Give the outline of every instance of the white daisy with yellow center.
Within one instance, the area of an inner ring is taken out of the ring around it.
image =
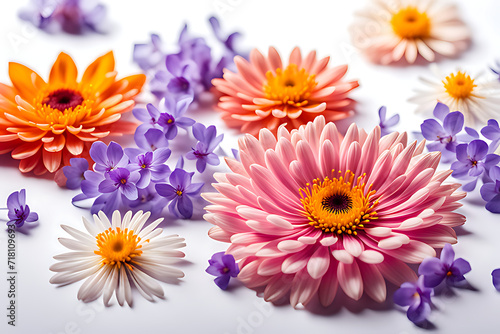
[[[184,239],[176,235],[161,236],[162,229],[156,227],[163,221],[162,217],[144,227],[151,213],[139,211],[134,216],[130,210],[122,218],[119,211],[114,211],[111,222],[101,210],[98,215],[94,215],[94,225],[84,218],[82,219],[88,234],[66,225],[60,225],[74,239],[66,238],[59,238],[60,243],[73,251],[53,257],[60,262],[51,266],[50,270],[57,273],[49,280],[52,284],[64,285],[73,283],[86,278],[78,293],[78,299],[88,303],[103,295],[104,304],[108,305],[114,292],[118,302],[121,306],[126,302],[132,306],[131,281],[140,294],[149,301],[153,301],[155,296],[161,298],[164,294],[163,290],[157,280],[170,282],[183,277],[183,272],[170,266],[185,254],[177,249],[185,246]]]
[[[489,119],[498,119],[500,115],[498,107],[500,103],[500,82],[495,78],[481,78],[481,75],[473,75],[469,71],[459,70],[449,73],[441,73],[437,67],[431,67],[435,75],[434,79],[421,78],[421,81],[429,88],[416,90],[416,95],[409,99],[409,101],[418,104],[417,112],[427,112],[432,111],[438,101],[450,107],[450,111],[459,111],[463,113],[465,118],[465,124],[468,126],[485,125]]]

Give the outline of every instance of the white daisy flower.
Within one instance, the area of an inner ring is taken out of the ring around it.
[[[372,0],[365,9],[357,13],[354,24],[350,27],[353,44],[363,52],[374,62],[385,64],[399,61],[404,57],[409,64],[414,63],[418,55],[430,62],[435,61],[435,53],[450,57],[454,56],[466,48],[470,36],[470,32],[466,25],[460,20],[458,10],[454,5],[438,0]]]
[[[162,228],[155,228],[162,222],[163,217],[144,227],[151,213],[139,211],[133,217],[131,211],[127,212],[122,219],[119,210],[113,213],[111,222],[101,210],[94,218],[95,225],[91,223],[83,217],[83,222],[87,233],[78,230],[66,225],[60,225],[72,238],[59,238],[59,243],[73,251],[53,257],[59,262],[49,268],[57,273],[50,279],[50,283],[64,285],[86,279],[80,288],[77,297],[84,302],[90,302],[103,295],[104,304],[107,306],[114,291],[119,304],[123,305],[125,301],[132,306],[131,281],[144,298],[152,302],[154,296],[161,298],[165,295],[158,281],[170,282],[184,276],[183,272],[169,266],[185,255],[177,249],[185,246],[184,239],[176,235],[161,236]]]
[[[498,80],[488,79],[482,80],[481,74],[474,76],[469,75],[466,71],[461,70],[448,74],[440,74],[436,66],[432,68],[436,78],[429,79],[420,77],[420,80],[429,88],[420,90],[414,90],[417,94],[408,100],[418,105],[417,112],[433,110],[437,102],[441,102],[449,107],[451,111],[459,111],[463,113],[465,118],[465,124],[468,126],[473,126],[477,124],[485,125],[489,119],[497,119],[500,115],[500,84]]]

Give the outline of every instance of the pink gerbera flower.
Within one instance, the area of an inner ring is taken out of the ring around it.
[[[222,117],[229,126],[240,128],[242,132],[257,135],[260,128],[267,128],[275,134],[280,125],[286,123],[286,128],[291,130],[314,119],[318,114],[322,114],[329,121],[335,121],[349,116],[352,112],[354,101],[347,97],[349,92],[360,85],[355,81],[346,81],[342,80],[347,71],[348,67],[344,65],[328,68],[329,57],[317,60],[315,51],[310,52],[304,59],[299,48],[295,48],[290,55],[288,64],[283,64],[281,57],[274,48],[270,46],[268,57],[264,57],[257,49],[252,50],[249,61],[237,55],[234,60],[239,73],[234,73],[225,69],[223,79],[215,79],[211,82],[223,95],[220,99],[218,106],[222,113]]]
[[[213,238],[231,244],[225,254],[231,254],[238,260],[241,271],[238,278],[249,287],[265,287],[264,298],[268,301],[276,301],[289,293],[291,305],[306,304],[317,294],[321,303],[326,306],[332,303],[339,286],[347,296],[357,300],[365,293],[379,303],[386,299],[386,279],[399,286],[403,282],[416,280],[416,274],[407,264],[421,262],[424,258],[435,255],[435,248],[442,248],[447,243],[456,243],[456,235],[452,227],[464,224],[465,217],[453,211],[462,205],[458,202],[466,193],[456,191],[460,184],[443,184],[452,171],[435,171],[441,158],[438,152],[422,153],[426,142],[406,144],[407,134],[392,133],[381,138],[379,126],[368,134],[353,123],[343,139],[332,122],[325,125],[325,117],[319,116],[314,121],[289,132],[283,126],[279,128],[277,138],[267,129],[260,130],[259,140],[248,134],[239,140],[241,162],[227,157],[227,163],[233,173],[215,175],[219,183],[213,184],[219,193],[207,193],[203,196],[214,205],[208,205],[205,219],[215,225],[208,234]]]

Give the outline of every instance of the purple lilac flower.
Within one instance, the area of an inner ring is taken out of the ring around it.
[[[101,172],[109,172],[117,168],[122,167],[126,167],[128,163],[129,159],[124,153],[123,149],[120,145],[115,142],[110,142],[109,146],[99,141],[95,141],[92,145],[90,149],[90,155],[95,163],[94,170]]]
[[[388,119],[386,119],[386,111],[387,111],[385,106],[382,106],[379,110],[378,112],[380,121],[379,120],[379,124],[381,131],[381,136],[385,136],[391,132],[393,132],[389,129],[399,123],[400,118],[399,114],[396,114],[392,116]]]
[[[436,120],[431,118],[424,121],[421,125],[421,131],[424,138],[432,142],[426,146],[431,151],[441,151],[444,160],[449,161],[455,157],[454,153],[458,144],[457,139],[457,134],[462,130],[464,123],[464,115],[458,111],[452,112],[450,114],[448,107],[442,103],[438,103],[435,108],[433,113],[436,118],[442,121],[442,125]]]
[[[26,222],[33,222],[38,220],[38,214],[34,212],[30,212],[30,208],[26,203],[26,193],[25,189],[22,189],[18,192],[14,192],[10,194],[7,200],[7,204],[8,216],[9,220],[6,225],[14,224],[18,228],[22,227]]]
[[[153,183],[150,183],[148,186],[142,189],[138,189],[138,198],[134,200],[130,200],[124,197],[123,200],[124,204],[129,208],[133,209],[134,211],[139,210],[145,211],[150,211],[153,215],[157,215],[161,213],[166,205],[168,204],[168,200],[158,194]]]
[[[80,34],[88,30],[92,30],[98,32],[103,32],[106,14],[106,7],[96,1],[88,0],[32,0],[28,7],[23,9],[19,14],[20,18],[30,22],[41,29],[52,30],[58,24],[63,31],[74,34]]]
[[[490,179],[493,181],[483,184],[480,190],[481,196],[487,203],[485,207],[487,210],[493,213],[500,213],[500,167],[495,166],[490,169],[489,174]]]
[[[164,99],[164,104],[166,108],[170,113],[166,112],[162,112],[158,120],[158,125],[162,127],[165,135],[166,139],[170,140],[176,137],[178,132],[178,127],[186,129],[193,125],[196,122],[192,119],[187,117],[182,116],[192,101],[191,97],[184,98],[178,102],[169,97]]]
[[[139,149],[127,148],[124,150],[129,157],[131,162],[127,168],[131,171],[139,171],[140,177],[136,184],[137,188],[141,189],[147,187],[151,181],[156,182],[163,181],[170,174],[170,168],[165,163],[170,156],[171,152],[169,148],[161,148],[151,152],[143,152]]]
[[[500,162],[500,156],[493,154],[488,154],[488,144],[482,140],[476,139],[467,144],[459,144],[456,148],[456,156],[458,161],[452,163],[451,168],[453,171],[452,176],[458,178],[472,178],[472,181],[462,186],[463,191],[470,191],[474,190],[478,179],[484,172],[488,173],[489,169]]]
[[[139,172],[132,172],[125,168],[120,167],[110,171],[110,172],[105,175],[105,179],[100,183],[98,188],[99,192],[104,193],[111,193],[117,191],[123,194],[127,199],[134,200],[138,198],[138,192],[136,184],[139,180],[140,176]]]
[[[89,165],[87,160],[83,158],[70,158],[70,166],[63,166],[63,172],[67,179],[66,184],[67,189],[79,189],[81,186],[81,182],[85,179],[84,174],[89,168]]]
[[[164,48],[162,44],[161,39],[157,34],[151,34],[151,41],[146,44],[135,44],[133,54],[133,61],[137,63],[140,68],[144,71],[148,71],[157,67],[165,61],[166,54],[163,50]]]
[[[196,167],[199,173],[203,173],[205,169],[207,164],[216,166],[220,163],[219,158],[215,153],[212,153],[215,149],[223,139],[223,134],[217,136],[216,127],[212,125],[207,128],[201,123],[197,123],[192,127],[193,134],[198,141],[195,147],[191,151],[187,153],[186,158],[189,160],[196,160]]]
[[[493,152],[499,147],[500,143],[500,129],[499,125],[497,121],[493,119],[490,119],[487,124],[489,124],[481,129],[481,131],[484,137],[491,140],[489,152]]]
[[[209,261],[208,259],[209,265],[206,271],[209,275],[218,276],[213,280],[217,286],[223,290],[226,290],[228,286],[231,277],[236,277],[239,273],[239,267],[234,258],[232,254],[226,254],[223,252],[218,252],[213,255]]]
[[[193,210],[192,198],[198,196],[204,183],[190,183],[195,172],[189,173],[181,169],[176,168],[170,175],[169,180],[169,184],[156,184],[155,187],[158,194],[166,198],[167,200],[171,201],[168,207],[171,213],[177,216],[181,216],[184,218],[192,218]]]
[[[455,259],[455,254],[451,245],[447,243],[444,247],[439,258],[435,257],[430,257],[423,260],[419,267],[418,271],[419,275],[423,275],[424,279],[424,285],[427,287],[434,288],[444,281],[449,285],[454,285],[465,280],[464,274],[465,274],[471,271],[471,267],[468,261],[467,261],[462,258]]]
[[[493,284],[494,286],[497,291],[500,291],[500,268],[492,271],[491,276],[492,274],[492,278]]]
[[[427,319],[431,311],[431,297],[434,293],[433,289],[425,286],[424,283],[424,277],[421,275],[415,283],[407,282],[402,284],[400,288],[393,295],[394,302],[398,305],[403,306],[409,306],[407,312],[407,316],[409,320],[416,324],[421,323]]]
[[[145,151],[154,151],[161,148],[166,148],[170,145],[164,134],[162,130],[152,128],[147,130],[143,135],[139,135],[137,131],[134,136],[135,142],[137,146]]]

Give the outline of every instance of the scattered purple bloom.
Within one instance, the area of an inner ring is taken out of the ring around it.
[[[192,119],[187,117],[182,116],[187,109],[189,105],[192,101],[192,97],[187,97],[178,101],[176,101],[170,97],[164,99],[164,104],[166,108],[170,113],[166,112],[162,112],[158,120],[158,125],[162,127],[165,135],[166,139],[170,140],[176,137],[178,132],[178,127],[186,129],[192,126],[196,122]]]
[[[488,154],[488,144],[482,140],[476,139],[467,144],[459,144],[456,148],[456,157],[458,161],[452,163],[451,168],[453,171],[452,176],[458,178],[472,178],[472,181],[462,186],[463,190],[468,192],[474,190],[478,179],[484,172],[488,173],[489,169],[497,164],[500,160],[500,156],[493,154]]]
[[[162,44],[161,39],[157,34],[151,34],[151,42],[144,44],[135,44],[133,52],[133,59],[143,71],[147,71],[155,68],[159,65],[165,61],[165,54],[166,54],[163,50],[164,48]]]
[[[399,114],[396,114],[392,116],[388,119],[386,119],[386,114],[387,108],[383,105],[379,110],[378,112],[379,116],[379,126],[381,130],[381,136],[385,136],[393,131],[389,129],[399,123],[400,118]]]
[[[161,148],[151,152],[142,153],[140,149],[135,149],[124,149],[131,161],[128,167],[129,171],[139,171],[140,177],[136,184],[137,187],[141,189],[147,187],[151,181],[156,182],[163,181],[170,174],[170,168],[165,163],[170,156],[171,152],[169,148]]]
[[[239,267],[234,258],[232,254],[226,254],[223,252],[220,252],[213,254],[212,258],[209,261],[208,259],[209,265],[206,271],[209,275],[217,276],[214,280],[215,284],[222,290],[226,290],[228,286],[231,277],[236,277],[239,273]]]
[[[87,160],[83,158],[70,158],[70,166],[63,166],[63,173],[67,179],[66,184],[67,189],[79,189],[81,186],[81,182],[85,179],[84,174],[89,168],[89,165]]]
[[[136,145],[140,148],[146,151],[154,151],[160,148],[166,148],[170,145],[164,134],[162,130],[152,128],[147,130],[145,134],[140,135],[136,133],[134,137]]]
[[[95,141],[92,145],[90,149],[90,155],[92,159],[95,163],[94,170],[101,172],[109,172],[117,168],[122,167],[126,167],[128,163],[129,159],[124,153],[123,149],[120,145],[115,142],[110,142],[109,146],[99,141]]]
[[[169,180],[169,184],[156,184],[157,193],[170,201],[169,210],[172,214],[186,218],[191,218],[193,213],[193,207],[192,198],[198,196],[204,183],[191,183],[194,173],[189,173],[181,169],[176,168],[170,175]]]
[[[124,195],[130,200],[134,200],[138,198],[138,190],[136,184],[139,180],[140,176],[139,172],[130,172],[128,169],[119,167],[111,171],[105,175],[105,179],[99,184],[98,188],[99,192],[104,193],[109,193],[113,192],[118,191]]]
[[[481,129],[481,131],[484,137],[491,140],[489,152],[493,152],[499,147],[500,143],[500,129],[499,125],[497,121],[493,119],[490,119],[487,124],[489,124]]]
[[[207,128],[201,123],[197,123],[192,128],[194,137],[199,140],[195,147],[191,151],[187,153],[186,158],[189,160],[196,160],[196,167],[199,173],[203,173],[205,169],[207,164],[215,166],[220,164],[219,157],[213,152],[223,139],[223,134],[217,136],[216,127],[212,125]]]
[[[106,14],[106,7],[96,1],[90,0],[31,0],[30,4],[19,13],[20,18],[30,22],[38,28],[53,31],[58,27],[67,33],[76,34],[80,34],[90,30],[98,32],[104,32],[104,27]]]
[[[427,287],[434,288],[444,281],[449,285],[453,286],[465,280],[464,274],[465,274],[471,271],[471,267],[468,261],[467,261],[462,258],[455,259],[455,254],[451,245],[447,243],[444,247],[439,258],[435,257],[430,257],[423,260],[418,269],[418,273],[423,276],[424,284]]]
[[[485,207],[487,210],[493,213],[500,213],[500,166],[495,166],[490,169],[489,173],[489,177],[493,180],[482,185],[480,192],[482,197],[487,203]]]
[[[7,201],[8,216],[9,220],[6,225],[14,224],[18,228],[22,227],[26,222],[33,222],[38,220],[38,214],[34,212],[30,212],[30,208],[26,203],[26,193],[25,189],[22,189],[18,192],[14,192],[10,194]]]
[[[424,283],[424,277],[421,275],[415,283],[407,282],[402,284],[400,288],[393,295],[394,302],[398,305],[403,306],[409,306],[407,312],[407,316],[409,320],[416,324],[422,323],[430,315],[431,309],[431,297],[434,293],[433,289],[425,286]]]
[[[450,114],[448,106],[438,102],[434,110],[434,116],[438,119],[442,121],[442,125],[436,120],[431,118],[424,121],[421,126],[422,135],[428,140],[432,142],[426,146],[431,151],[441,151],[444,160],[451,161],[454,157],[454,153],[458,144],[457,139],[457,134],[462,130],[464,123],[464,115],[458,111],[452,112]]]

